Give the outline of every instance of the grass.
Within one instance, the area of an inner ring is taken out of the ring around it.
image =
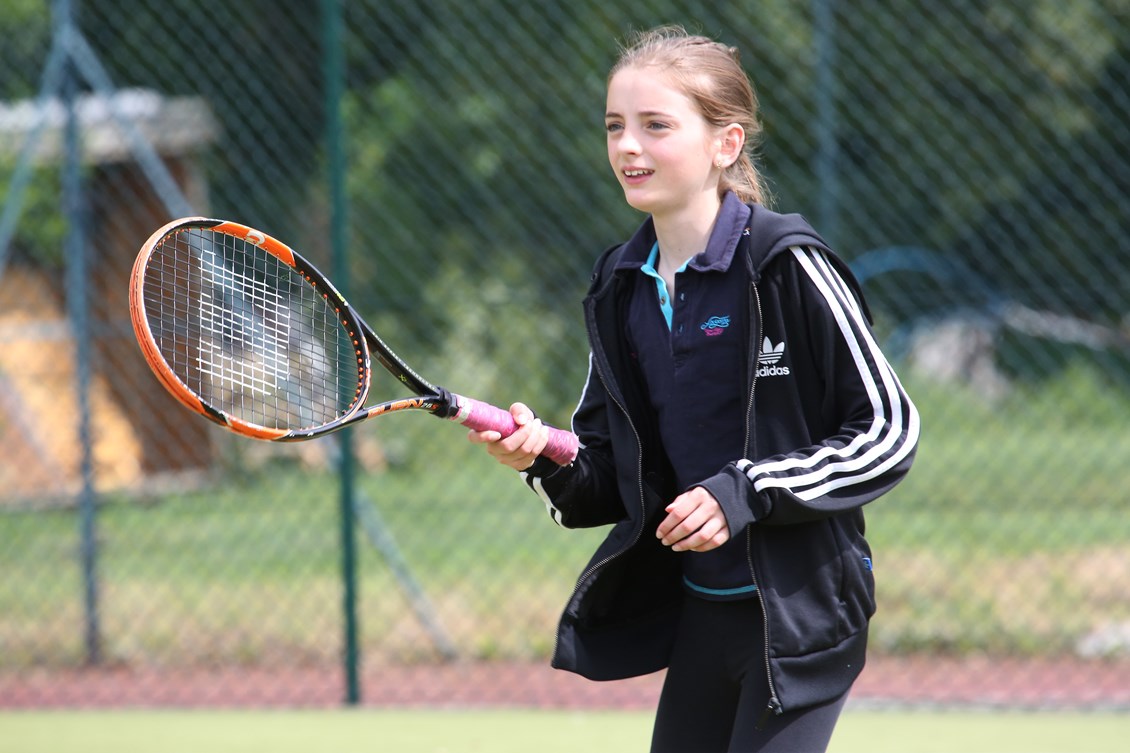
[[[0,714],[0,738],[6,753],[138,753],[159,750],[163,753],[260,753],[395,751],[399,753],[567,753],[581,751],[622,753],[647,750],[652,715],[643,713],[516,711],[357,711],[262,712],[254,711],[224,712],[192,711],[41,712]],[[833,753],[1123,753],[1130,749],[1130,716],[1110,714],[1072,714],[876,712],[847,709],[828,749]]]

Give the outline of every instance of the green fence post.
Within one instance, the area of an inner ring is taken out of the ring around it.
[[[82,136],[77,107],[79,76],[75,60],[69,57],[64,68],[62,94],[65,110],[62,203],[68,226],[65,242],[67,308],[76,347],[77,430],[80,449],[80,488],[78,504],[80,520],[80,558],[83,582],[84,624],[84,644],[87,664],[98,665],[102,659],[100,608],[97,569],[96,500],[94,484],[93,437],[91,422],[90,385],[92,379],[88,260],[85,187],[82,172]],[[55,4],[56,34],[70,33],[75,22],[75,9],[72,0],[61,0]]]
[[[330,230],[334,272],[333,277],[344,296],[348,269],[345,239],[347,218],[345,189],[343,135],[340,107],[343,90],[344,68],[344,52],[342,6],[341,0],[323,0],[325,105],[326,109],[326,145],[328,180],[330,195]],[[356,705],[360,700],[356,559],[353,454],[350,429],[339,434],[340,512],[341,530],[344,627],[343,665],[345,676],[345,704]]]
[[[835,0],[815,0],[813,7],[815,47],[817,56],[815,90],[817,118],[816,123],[816,154],[814,171],[817,179],[817,221],[822,233],[834,246],[840,241],[838,231],[840,203],[838,126],[839,88],[837,77],[837,37]]]

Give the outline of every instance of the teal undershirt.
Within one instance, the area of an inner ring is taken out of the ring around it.
[[[659,250],[657,241],[653,246],[648,258],[640,270],[654,279],[656,284],[659,304],[669,330],[671,328],[673,312],[673,305],[664,280],[657,270]],[[684,271],[689,263],[690,258],[676,271],[676,275]]]

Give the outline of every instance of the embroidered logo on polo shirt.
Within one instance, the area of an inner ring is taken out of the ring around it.
[[[759,368],[757,372],[758,377],[785,376],[791,373],[787,366],[778,365],[784,355],[785,345],[784,341],[774,344],[767,336],[763,342],[762,349],[758,356]]]
[[[707,337],[712,337],[721,335],[725,329],[730,326],[730,316],[713,316],[699,326]]]

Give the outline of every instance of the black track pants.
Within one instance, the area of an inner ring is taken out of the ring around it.
[[[826,749],[848,694],[825,704],[777,715],[768,710],[770,697],[764,651],[764,628],[759,598],[728,602],[711,602],[687,596],[678,638],[662,691],[653,734],[651,753],[820,753]]]

